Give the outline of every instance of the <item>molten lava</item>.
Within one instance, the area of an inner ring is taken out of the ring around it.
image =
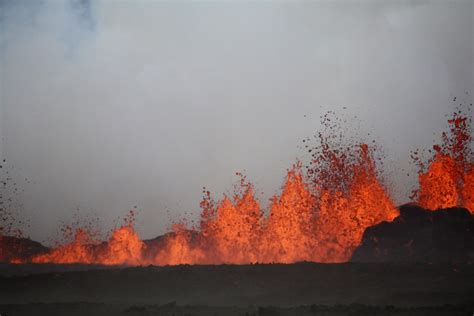
[[[255,198],[253,185],[241,180],[241,190],[231,198],[226,196],[216,204],[206,190],[202,203],[201,225],[197,231],[191,231],[180,225],[175,225],[172,234],[166,235],[153,256],[148,255],[145,243],[139,239],[133,227],[133,219],[127,221],[124,225],[113,231],[109,240],[104,243],[95,243],[86,230],[78,229],[73,241],[33,257],[31,261],[35,263],[93,263],[109,265],[120,264],[132,265],[149,264],[167,265],[186,264],[239,264],[261,262],[269,263],[274,262],[290,263],[300,261],[337,262],[347,261],[356,247],[360,244],[364,229],[385,220],[390,221],[399,214],[382,185],[377,179],[374,162],[367,145],[360,145],[351,155],[358,158],[345,166],[346,178],[342,178],[344,190],[323,182],[312,183],[304,180],[301,163],[296,164],[288,173],[280,196],[274,196],[271,200],[269,215],[265,216],[258,202]],[[328,169],[334,167],[328,163]]]
[[[30,260],[34,263],[60,263],[64,264],[71,263],[101,264],[108,265],[117,265],[121,264],[132,265],[138,265],[143,264],[143,251],[145,248],[144,242],[138,236],[134,229],[133,211],[125,218],[125,223],[119,228],[114,230],[110,238],[106,243],[102,244],[95,243],[90,233],[83,229],[77,229],[73,242],[71,242],[53,249],[47,253],[35,256]]]
[[[221,264],[270,263],[274,262],[289,263],[300,261],[331,262],[344,262],[350,259],[354,251],[361,243],[364,230],[383,221],[392,221],[399,213],[383,184],[378,170],[382,159],[376,157],[377,149],[364,143],[348,144],[343,135],[334,134],[334,128],[339,129],[328,116],[324,116],[322,124],[327,130],[317,135],[319,145],[313,148],[306,145],[313,158],[305,169],[299,161],[288,171],[280,195],[272,196],[268,210],[263,209],[255,196],[254,186],[243,177],[234,196],[225,196],[216,203],[205,189],[201,204],[202,212],[199,226],[189,230],[186,225],[174,224],[171,232],[153,241],[142,241],[134,229],[134,213],[130,213],[123,224],[112,232],[108,241],[100,242],[86,229],[75,229],[72,241],[48,250],[40,249],[36,255],[21,258],[12,254],[4,255],[0,252],[0,261],[43,263],[75,263],[117,265],[134,265]],[[471,138],[469,127],[470,120],[458,113],[449,122],[451,127],[449,133],[443,134],[443,144],[434,147],[436,152],[426,168],[422,164],[419,176],[420,189],[415,193],[420,205],[433,210],[453,206],[464,206],[474,213],[474,167],[470,145]],[[5,239],[0,232],[0,250],[5,249]]]
[[[369,153],[367,145],[360,145],[360,160],[357,164],[345,166],[349,170],[350,178],[345,179],[347,189],[336,190],[322,186],[319,201],[319,216],[316,224],[318,245],[315,249],[318,254],[316,261],[323,262],[343,262],[349,260],[354,250],[360,245],[365,229],[384,221],[392,221],[399,213],[385,189],[377,179],[374,162]]]
[[[316,242],[315,236],[316,204],[316,200],[314,196],[310,191],[308,185],[304,182],[299,163],[289,171],[280,197],[274,196],[272,199],[270,214],[267,220],[261,244],[261,262],[280,262],[287,263],[299,261],[315,261],[314,253]]]
[[[461,112],[454,112],[452,119],[447,120],[450,126],[449,131],[442,134],[442,144],[433,146],[435,154],[425,171],[424,165],[421,165],[419,176],[419,181],[418,202],[422,207],[433,210],[444,208],[459,206],[469,209],[471,213],[474,213],[474,206],[473,202],[474,196],[474,165],[471,147],[470,118],[463,116]]]
[[[93,250],[94,246],[91,242],[89,234],[84,229],[77,229],[75,237],[73,241],[67,244],[58,247],[45,254],[38,255],[32,258],[32,263],[84,263],[91,264],[95,262],[95,258]]]
[[[200,229],[194,239],[183,230],[166,237],[166,251],[162,251],[155,259],[160,264],[193,263],[246,263],[259,262],[266,263],[275,262],[290,263],[299,261],[340,262],[347,261],[361,241],[366,228],[384,221],[391,221],[398,215],[398,211],[380,181],[372,151],[366,143],[355,146],[335,141],[332,132],[339,126],[331,126],[329,117],[324,117],[323,123],[329,130],[329,135],[319,133],[320,147],[311,149],[314,154],[306,178],[303,173],[301,162],[288,171],[281,195],[272,197],[268,216],[264,216],[259,204],[255,199],[252,185],[241,181],[242,191],[231,199],[225,195],[222,201],[215,203],[206,191],[201,205],[203,209]]]

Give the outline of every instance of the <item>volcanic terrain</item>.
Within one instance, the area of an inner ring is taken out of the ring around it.
[[[289,169],[280,194],[272,197],[268,209],[263,208],[255,195],[255,187],[240,173],[241,180],[233,196],[225,196],[216,202],[204,188],[200,223],[192,227],[179,223],[174,223],[172,231],[150,240],[141,240],[135,228],[135,214],[132,210],[120,225],[103,241],[88,227],[65,226],[65,242],[49,248],[14,231],[7,208],[1,208],[4,224],[0,226],[0,297],[0,315],[83,315],[85,310],[90,315],[427,315],[471,315],[474,311],[474,164],[471,142],[470,116],[456,110],[448,121],[449,129],[442,136],[442,142],[429,150],[430,158],[424,160],[420,151],[412,152],[412,158],[419,166],[419,185],[411,197],[412,202],[397,209],[384,183],[380,169],[383,165],[376,146],[369,146],[365,143],[347,144],[343,135],[333,131],[338,130],[337,122],[327,115],[322,118],[323,130],[315,135],[319,145],[305,145],[311,155],[311,162],[305,166],[299,161]]]

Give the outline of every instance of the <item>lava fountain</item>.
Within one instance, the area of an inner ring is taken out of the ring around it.
[[[306,167],[299,161],[287,171],[280,195],[271,197],[268,210],[264,210],[255,196],[255,187],[242,176],[234,196],[225,196],[219,201],[213,200],[209,191],[205,190],[201,204],[201,218],[198,226],[189,228],[181,224],[174,224],[171,232],[161,237],[159,241],[152,243],[141,240],[134,228],[134,212],[129,213],[122,225],[114,230],[107,241],[99,242],[85,229],[78,228],[72,241],[27,258],[15,258],[7,261],[14,263],[76,263],[114,265],[121,264],[126,265],[231,264],[264,263],[292,263],[300,261],[328,262],[344,262],[350,259],[354,251],[361,243],[364,230],[383,221],[392,221],[399,213],[384,185],[379,171],[381,158],[376,158],[378,147],[362,142],[347,143],[343,136],[334,133],[336,126],[327,114],[322,121],[325,130],[317,134],[318,146],[309,149],[312,159]],[[442,136],[443,144],[434,146],[435,154],[426,165],[415,155],[420,168],[418,189],[413,196],[421,206],[434,210],[440,208],[455,206],[464,206],[474,213],[474,167],[470,145],[470,120],[457,111],[449,121],[450,130]],[[0,236],[0,249],[5,247]],[[0,251],[0,261],[6,260]]]
[[[448,119],[449,131],[442,134],[442,143],[433,146],[434,156],[428,163],[427,167],[421,163],[421,159],[415,156],[415,160],[419,162],[420,167],[419,178],[419,190],[414,192],[414,196],[418,198],[418,202],[423,208],[434,210],[441,208],[445,208],[459,206],[469,209],[471,213],[474,213],[474,167],[473,156],[471,145],[472,140],[470,126],[471,118],[463,115],[461,111],[453,112],[452,118]]]

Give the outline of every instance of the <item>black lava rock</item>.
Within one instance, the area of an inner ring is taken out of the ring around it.
[[[362,243],[355,251],[352,257],[351,262],[405,262],[452,263],[460,262],[467,263],[474,263],[474,216],[467,209],[459,208],[440,209],[435,211],[426,210],[414,204],[409,204],[399,207],[400,215],[392,222],[384,222],[368,228],[364,234]]]

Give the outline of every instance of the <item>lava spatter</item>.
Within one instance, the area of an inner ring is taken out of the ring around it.
[[[474,213],[473,197],[474,175],[473,177],[474,161],[471,146],[472,139],[471,134],[471,118],[462,111],[455,111],[448,120],[449,130],[442,134],[442,143],[433,146],[434,156],[430,159],[426,165],[419,163],[420,168],[419,175],[419,189],[415,192],[414,196],[422,207],[433,210],[444,208],[459,206],[469,209],[471,213]]]
[[[362,141],[346,138],[340,121],[332,117],[334,113],[329,113],[322,118],[323,130],[316,135],[318,144],[311,148],[306,138],[306,145],[311,154],[310,163],[304,169],[300,161],[288,170],[280,193],[272,197],[266,209],[255,196],[255,188],[242,175],[234,194],[215,201],[211,197],[210,192],[204,189],[204,196],[201,202],[201,219],[198,226],[190,228],[183,224],[174,224],[171,232],[150,241],[142,241],[135,230],[133,210],[128,215],[121,226],[113,230],[106,241],[100,242],[96,234],[85,227],[71,228],[64,231],[72,238],[67,242],[28,258],[22,258],[9,255],[10,262],[103,264],[108,265],[127,265],[230,264],[267,263],[291,263],[301,261],[328,262],[347,262],[361,242],[365,229],[384,221],[391,221],[400,214],[383,183],[380,170],[382,160],[379,149],[374,142]],[[443,143],[434,147],[435,153],[425,166],[416,154],[412,155],[420,166],[420,187],[415,196],[422,206],[431,209],[454,206],[464,206],[474,213],[474,168],[470,146],[470,119],[457,111],[449,120],[450,130],[442,135]]]

